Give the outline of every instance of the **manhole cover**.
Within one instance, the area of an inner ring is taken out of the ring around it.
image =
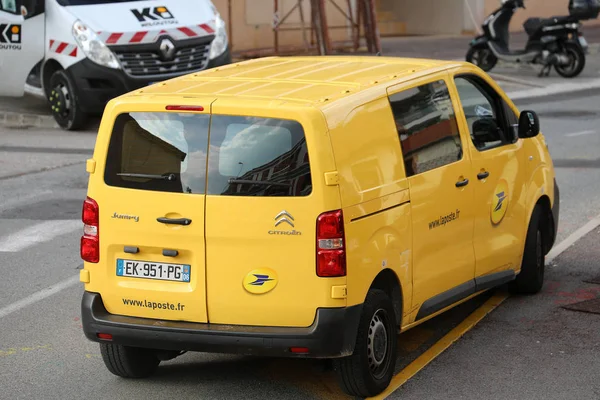
[[[597,314],[600,314],[600,298],[588,300],[568,305],[562,306],[564,308],[568,310]]]
[[[538,116],[542,117],[555,118],[577,118],[588,117],[593,118],[600,115],[600,113],[596,111],[574,110],[570,111],[566,110],[557,110],[555,111],[547,111],[537,112]]]

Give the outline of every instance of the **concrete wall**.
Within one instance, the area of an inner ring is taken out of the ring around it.
[[[458,35],[462,33],[471,34],[479,28],[485,17],[501,5],[501,0],[375,0],[380,32],[382,36],[408,35]],[[234,51],[274,47],[274,38],[272,27],[274,16],[274,0],[212,0],[223,16],[227,24],[231,26]],[[530,17],[545,17],[568,14],[568,0],[526,0],[527,10],[519,10],[511,24],[511,31],[521,31],[523,22]],[[338,26],[347,27],[347,20],[333,5],[331,1],[326,1],[329,26]],[[301,31],[279,33],[279,42],[281,46],[291,45],[299,47],[304,46]],[[349,29],[330,29],[331,40],[337,41],[350,39]],[[296,4],[298,0],[280,0],[280,19]],[[285,27],[299,27],[299,13],[297,9],[286,22]],[[310,9],[308,0],[303,0],[304,6],[305,21],[310,22]],[[346,11],[346,0],[333,0]],[[600,19],[583,23],[587,25],[600,25]],[[228,5],[231,1],[232,15],[230,22],[228,16]]]
[[[274,36],[272,28],[274,19],[274,0],[212,0],[227,24],[231,24],[232,30],[233,51],[267,48],[272,48],[274,44]],[[279,42],[281,46],[291,45],[298,46],[303,46],[302,32],[298,31],[284,32],[279,32]],[[328,1],[327,10],[329,26],[347,26],[345,17]],[[297,3],[297,0],[279,0],[279,18],[283,18]],[[347,29],[330,29],[330,36],[333,41],[346,40],[351,37]],[[284,27],[300,27],[300,14],[297,8],[286,21]],[[303,0],[304,19],[309,27],[310,19],[310,9],[308,0]],[[230,22],[228,15],[228,5],[231,1],[232,16]],[[346,11],[346,1],[335,0]],[[309,41],[310,39],[310,31],[306,30]]]
[[[394,14],[398,21],[402,21],[405,25],[405,33],[413,35],[434,34],[441,34],[460,33],[464,28],[464,19],[463,0],[378,0],[378,16],[382,11],[385,13],[390,12]]]

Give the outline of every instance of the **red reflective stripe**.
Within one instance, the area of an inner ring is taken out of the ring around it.
[[[210,34],[214,33],[214,31],[209,25],[205,24],[202,24],[198,26],[206,31],[206,32]]]
[[[78,56],[77,55],[77,47],[75,47],[73,51],[69,54],[69,56],[74,57]]]
[[[50,40],[50,48],[52,48],[52,45],[53,47],[55,41],[54,40]]]
[[[112,33],[107,40],[107,44],[113,44],[117,43],[120,38],[122,37],[123,33]]]
[[[190,29],[186,27],[180,27],[182,28],[178,28],[178,30],[185,34],[189,37],[193,37],[198,35],[193,31]]]
[[[57,53],[61,54],[68,45],[67,43],[61,42],[56,50],[56,54]]]
[[[130,41],[130,43],[137,43],[141,42],[146,35],[147,33],[147,31],[136,32],[135,34]]]

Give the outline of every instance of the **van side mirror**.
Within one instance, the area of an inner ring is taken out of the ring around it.
[[[519,118],[518,134],[520,139],[532,138],[538,135],[540,131],[540,126],[539,119],[537,115],[534,111],[522,111]]]

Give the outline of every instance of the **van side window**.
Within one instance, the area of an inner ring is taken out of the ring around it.
[[[477,150],[483,151],[515,142],[516,137],[513,125],[511,118],[511,123],[507,122],[504,116],[510,109],[501,99],[493,89],[478,79],[473,77],[461,77],[455,77],[455,82],[467,123],[472,141]]]
[[[462,146],[458,126],[446,83],[442,80],[394,94],[389,97],[402,149],[407,177],[418,174],[453,163],[462,159]]]

